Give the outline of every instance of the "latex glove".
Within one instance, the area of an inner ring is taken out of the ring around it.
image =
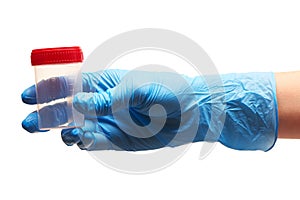
[[[231,148],[242,150],[262,150],[266,151],[272,148],[277,138],[277,128],[278,124],[275,82],[273,73],[263,73],[229,74],[221,76],[223,84],[214,85],[214,91],[218,91],[218,87],[225,91],[211,94],[203,78],[198,76],[193,78],[167,72],[151,72],[112,70],[107,70],[103,72],[89,73],[83,74],[83,93],[79,93],[74,97],[73,104],[76,109],[85,114],[85,126],[80,128],[62,130],[62,139],[68,145],[78,144],[81,149],[92,150],[104,150],[109,149],[133,151],[155,149],[167,146],[172,147],[188,143],[206,140],[211,141],[218,141]],[[220,110],[225,116],[224,126],[219,135],[217,127],[211,125],[221,126],[220,124],[211,122],[212,107],[220,98],[219,105],[223,104],[224,110]],[[25,129],[31,132],[39,131],[37,125],[37,116],[35,111],[25,119],[22,124]],[[35,89],[33,85],[22,93],[22,98],[25,103],[35,103]],[[51,96],[54,99],[62,94],[56,94]]]

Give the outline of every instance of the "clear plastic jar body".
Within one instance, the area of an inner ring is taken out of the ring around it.
[[[75,94],[82,91],[81,67],[82,63],[78,62],[76,63],[53,64],[41,65],[35,65],[34,68],[35,72],[36,90],[37,107],[38,117],[38,121],[39,129],[68,128],[79,127],[83,125],[84,121],[84,116],[73,107],[72,101]]]

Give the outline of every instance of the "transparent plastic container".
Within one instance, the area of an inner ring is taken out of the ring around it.
[[[31,63],[35,70],[36,90],[37,107],[38,117],[38,125],[41,130],[57,128],[70,128],[83,126],[84,120],[84,116],[73,107],[72,101],[75,94],[82,91],[81,68],[83,57],[82,49],[76,46],[74,47],[61,47],[55,48],[33,49],[31,55]]]

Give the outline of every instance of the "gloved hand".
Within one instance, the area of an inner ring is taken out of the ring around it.
[[[223,85],[218,82],[208,87],[203,77],[188,77],[168,72],[155,72],[112,70],[107,70],[103,72],[83,73],[83,92],[76,95],[73,100],[74,107],[85,115],[85,126],[80,128],[62,130],[62,139],[68,145],[77,144],[81,149],[90,150],[104,150],[108,149],[134,151],[155,149],[167,146],[172,147],[192,142],[205,141],[218,141],[231,148],[242,150],[262,150],[266,151],[272,148],[277,138],[277,128],[278,124],[275,82],[273,73],[222,74]],[[23,128],[31,132],[39,131],[37,124],[37,115],[34,111],[22,123]],[[22,95],[23,102],[31,104],[36,103],[35,96],[35,87],[33,86],[24,91]],[[212,122],[214,115],[224,113],[224,120]],[[62,94],[51,95],[54,99]]]

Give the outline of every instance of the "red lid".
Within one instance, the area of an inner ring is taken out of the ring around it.
[[[36,65],[57,64],[62,64],[78,62],[82,62],[83,60],[83,54],[81,48],[77,46],[73,46],[75,47],[66,47],[50,48],[36,49],[32,50],[31,55],[31,63],[33,66]]]

